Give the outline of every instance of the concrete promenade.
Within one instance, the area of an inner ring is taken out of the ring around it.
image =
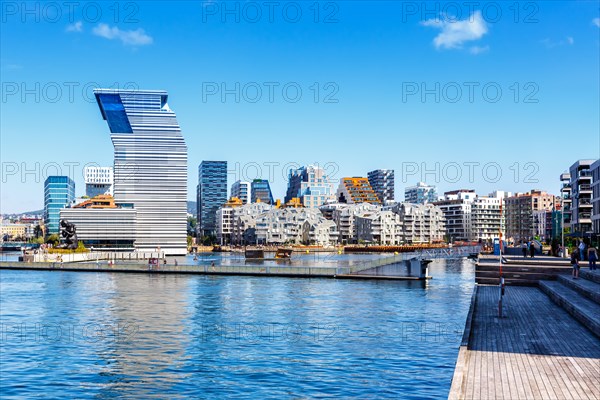
[[[508,286],[504,298],[504,318],[498,318],[499,286],[476,285],[448,399],[600,399],[600,340],[593,330],[595,321],[600,319],[600,304],[594,301],[600,290],[600,274],[586,273],[587,279],[573,280],[582,290],[576,290],[569,282],[563,286],[558,280],[551,282],[564,303],[536,287]],[[580,323],[572,308],[588,314]]]

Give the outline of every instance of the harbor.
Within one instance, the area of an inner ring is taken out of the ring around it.
[[[600,273],[583,268],[579,280],[574,280],[569,274],[571,270],[564,260],[551,257],[523,258],[507,257],[503,266],[508,280],[501,306],[502,316],[499,315],[499,285],[477,283],[474,289],[448,399],[596,399],[600,398],[600,339]],[[476,280],[490,283],[494,279],[499,282],[498,260],[496,256],[496,278],[492,277],[493,256],[482,256],[476,267]]]

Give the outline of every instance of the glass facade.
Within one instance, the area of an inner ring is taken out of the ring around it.
[[[394,170],[378,169],[368,173],[368,179],[371,186],[377,195],[382,204],[388,201],[394,201],[395,197],[395,191]]]
[[[216,234],[216,211],[227,202],[227,161],[202,161],[199,167],[199,183],[197,189],[197,214],[199,234],[208,236]]]
[[[270,204],[274,204],[274,201],[270,187],[269,181],[261,179],[254,179],[251,184],[251,202],[255,204],[259,198],[262,203]]]
[[[431,186],[426,184],[420,181],[417,185],[410,187],[405,188],[405,201],[409,203],[416,204],[423,204],[430,203],[438,201],[438,197],[435,186]]]
[[[75,184],[73,180],[66,176],[49,176],[44,183],[44,217],[47,234],[58,234],[60,231],[60,210],[72,202],[75,198]]]
[[[285,199],[285,203],[289,202],[294,198],[299,198],[304,206],[308,208],[317,208],[329,201],[333,201],[335,197],[334,189],[332,184],[324,169],[313,165],[296,169],[290,169],[288,177],[288,186]]]

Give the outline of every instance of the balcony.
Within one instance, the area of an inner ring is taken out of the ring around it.
[[[592,191],[591,185],[587,184],[582,184],[580,185],[579,186],[579,192],[586,191]]]

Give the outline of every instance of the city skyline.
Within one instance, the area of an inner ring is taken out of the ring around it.
[[[491,7],[463,8],[455,19],[439,16],[443,10],[430,11],[389,2],[375,5],[358,2],[321,3],[317,19],[307,3],[298,23],[282,17],[280,8],[273,20],[249,21],[246,15],[222,15],[222,3],[183,3],[177,10],[147,1],[132,9],[109,10],[107,4],[98,20],[87,17],[80,7],[53,19],[3,12],[0,66],[2,73],[1,161],[2,167],[1,213],[40,210],[43,181],[49,175],[70,175],[82,189],[84,165],[111,166],[112,147],[97,116],[92,90],[97,87],[168,90],[190,150],[188,176],[194,176],[201,159],[229,160],[230,182],[268,179],[275,197],[284,197],[288,169],[309,164],[321,165],[334,178],[363,175],[377,168],[396,170],[396,200],[404,188],[421,181],[437,186],[439,192],[467,186],[484,193],[499,189],[515,192],[537,188],[557,193],[561,187],[557,177],[576,159],[596,159],[600,156],[598,75],[598,8],[594,2],[566,2],[540,3],[537,10],[512,9],[500,2],[501,18],[494,18]],[[168,60],[168,75],[144,68],[158,59]],[[188,180],[188,200],[192,200],[196,182]],[[303,97],[294,103],[293,90],[301,88]],[[498,102],[491,97],[498,87],[503,93]],[[271,102],[268,88],[276,88]],[[105,63],[106,59],[118,59],[119,63]],[[259,89],[263,96],[254,102]],[[448,33],[456,26],[458,35]],[[282,96],[283,86],[290,92]],[[468,98],[473,87],[473,102]]]

